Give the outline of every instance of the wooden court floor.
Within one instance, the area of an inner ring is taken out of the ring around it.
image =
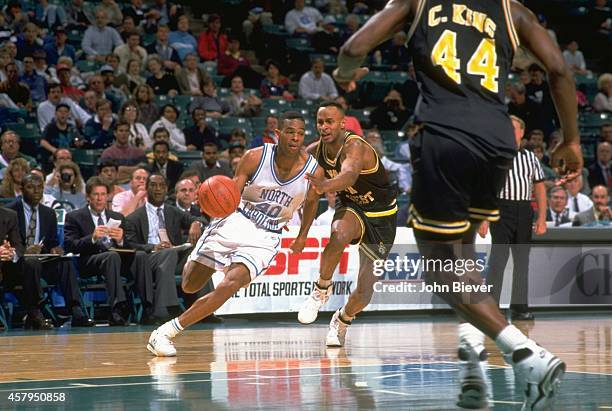
[[[177,338],[178,357],[174,358],[155,358],[144,348],[151,328],[134,326],[122,328],[97,327],[83,332],[61,329],[47,333],[30,333],[11,331],[0,335],[0,410],[21,409],[110,410],[286,410],[454,410],[458,390],[458,371],[455,363],[456,341],[456,325],[452,316],[371,316],[355,321],[348,333],[346,348],[326,349],[323,343],[331,313],[323,313],[317,323],[306,327],[291,320],[228,320],[224,325],[198,326]],[[534,324],[518,323],[520,328],[541,344],[553,351],[569,365],[555,409],[560,410],[612,410],[612,312],[603,313],[540,313]],[[520,410],[520,397],[514,391],[512,370],[505,365],[493,344],[488,344],[490,355],[487,377],[493,392],[492,410]]]

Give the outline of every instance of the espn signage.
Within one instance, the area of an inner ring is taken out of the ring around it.
[[[301,263],[305,262],[319,264],[323,250],[329,241],[329,236],[320,238],[316,237],[309,237],[306,241],[304,249],[301,253],[292,253],[289,247],[296,237],[286,237],[281,240],[281,249],[272,264],[267,270],[264,275],[279,275],[283,274],[294,275],[298,275],[300,271],[299,268]],[[348,245],[346,251],[342,254],[340,262],[337,270],[337,274],[346,275],[348,271],[349,255]]]

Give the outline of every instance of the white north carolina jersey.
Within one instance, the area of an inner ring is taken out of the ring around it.
[[[263,144],[263,155],[256,171],[243,190],[238,211],[248,218],[259,228],[275,232],[281,230],[292,217],[294,213],[304,202],[309,186],[309,182],[304,176],[306,172],[314,174],[317,167],[317,163],[314,157],[309,155],[304,167],[298,174],[286,181],[282,181],[277,177],[274,167],[274,161],[278,146],[274,144]]]

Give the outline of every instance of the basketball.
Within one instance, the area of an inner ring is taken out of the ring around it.
[[[200,186],[198,192],[198,203],[202,212],[211,217],[218,218],[225,217],[234,212],[237,208],[240,201],[240,193],[233,180],[226,176],[219,175],[208,178]]]

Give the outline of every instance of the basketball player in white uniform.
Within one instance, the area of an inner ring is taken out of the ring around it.
[[[212,292],[200,298],[183,314],[157,328],[150,336],[147,349],[157,356],[175,356],[177,352],[171,340],[185,328],[194,324],[211,314],[240,289],[264,272],[278,252],[281,241],[281,231],[298,208],[304,204],[303,217],[299,234],[291,246],[292,250],[301,250],[304,246],[308,232],[317,211],[319,196],[305,177],[306,172],[323,177],[323,173],[313,156],[309,155],[303,146],[305,129],[305,120],[297,111],[283,114],[278,144],[268,144],[248,151],[238,165],[234,181],[242,194],[238,210],[227,217],[213,220],[202,235],[183,270],[182,288],[185,293],[194,293],[201,289],[217,270],[225,271],[225,278]]]

